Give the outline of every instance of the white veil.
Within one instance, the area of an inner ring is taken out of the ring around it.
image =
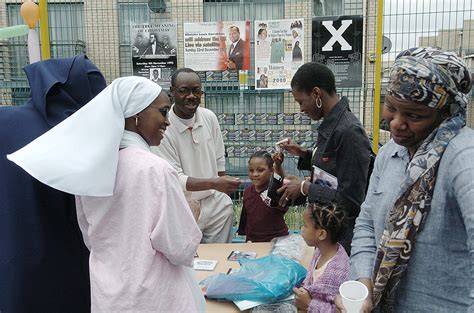
[[[75,113],[56,126],[21,149],[7,156],[8,159],[14,162],[34,177],[43,183],[56,189],[76,195],[87,196],[109,196],[113,194],[117,167],[119,146],[124,132],[125,118],[130,117],[140,112],[150,105],[159,95],[162,88],[146,78],[130,76],[116,79],[92,100]]]

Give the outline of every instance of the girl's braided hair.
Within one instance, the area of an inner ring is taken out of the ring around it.
[[[320,228],[326,230],[332,243],[335,243],[341,240],[344,234],[345,230],[347,226],[347,215],[345,211],[342,207],[335,204],[331,202],[329,203],[315,202],[309,204],[308,207],[310,210],[313,221],[315,228]]]
[[[249,162],[254,158],[263,158],[270,169],[271,168],[273,167],[273,162],[272,155],[263,149],[252,154],[248,162]]]

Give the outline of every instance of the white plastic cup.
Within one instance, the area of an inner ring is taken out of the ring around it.
[[[362,306],[368,295],[368,290],[366,286],[362,283],[358,281],[347,281],[341,284],[339,288],[339,292],[342,298],[342,302],[347,313],[359,313]]]

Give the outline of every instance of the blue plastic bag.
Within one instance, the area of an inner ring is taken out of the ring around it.
[[[306,276],[306,269],[300,264],[286,257],[275,255],[272,255],[252,260],[243,258],[238,260],[241,266],[239,271],[228,275],[220,273],[204,279],[201,283],[206,286],[206,297],[214,299],[222,299],[232,301],[249,300],[270,303],[288,297],[292,292],[293,287],[300,285]]]

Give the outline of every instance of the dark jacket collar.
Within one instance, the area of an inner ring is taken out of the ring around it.
[[[346,111],[349,110],[348,101],[347,97],[342,97],[336,104],[329,113],[327,117],[324,118],[318,129],[318,133],[322,136],[326,138],[326,139],[330,137],[332,133],[338,124],[341,118]]]

